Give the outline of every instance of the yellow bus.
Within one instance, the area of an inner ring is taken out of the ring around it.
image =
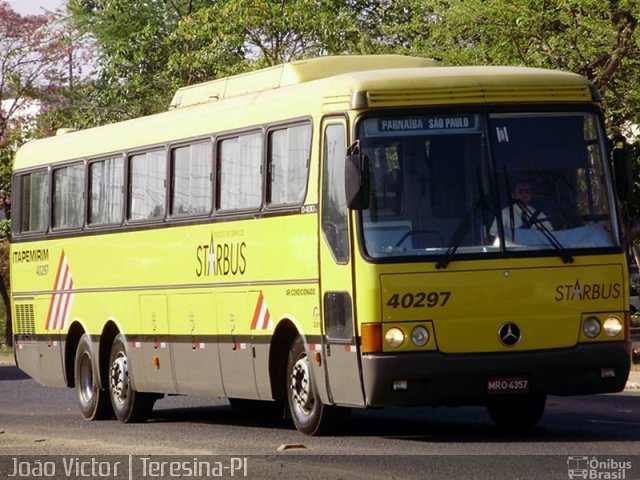
[[[392,56],[319,57],[179,89],[167,112],[27,143],[18,151],[14,164],[11,270],[13,328],[17,366],[45,386],[75,387],[82,415],[89,420],[114,417],[123,422],[144,421],[163,394],[194,394],[227,397],[233,407],[279,406],[301,432],[314,435],[329,431],[352,407],[485,405],[498,426],[517,428],[533,427],[543,414],[547,396],[617,392],[624,388],[630,365],[628,278],[612,170],[597,90],[581,76],[555,71],[508,67],[444,67],[428,59]]]

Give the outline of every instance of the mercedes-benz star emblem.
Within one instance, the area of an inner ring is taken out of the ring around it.
[[[499,329],[498,334],[499,338],[503,345],[510,347],[517,345],[521,339],[521,332],[520,328],[517,324],[513,323],[504,323]]]

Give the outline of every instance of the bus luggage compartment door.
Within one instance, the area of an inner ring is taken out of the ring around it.
[[[252,311],[249,306],[248,292],[226,292],[216,294],[216,309],[218,325],[218,331],[221,333],[219,347],[220,364],[224,391],[227,397],[233,398],[260,399],[256,386],[254,364],[254,347],[252,343],[249,329]]]

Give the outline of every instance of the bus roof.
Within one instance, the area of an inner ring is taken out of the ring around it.
[[[271,89],[280,88],[347,73],[385,69],[434,67],[440,64],[434,60],[400,55],[359,55],[355,56],[331,56],[295,61],[268,68],[211,81],[178,89],[172,100],[169,108],[181,108],[193,105]]]
[[[153,145],[162,145],[173,141],[235,130],[263,124],[353,109],[428,105],[456,105],[497,103],[570,102],[594,102],[590,81],[581,76],[566,72],[520,67],[438,67],[435,61],[420,58],[383,55],[352,57],[326,57],[293,63],[180,89],[174,97],[183,99],[166,112],[80,131],[66,131],[61,135],[29,142],[19,149],[14,164],[15,171],[65,160],[102,156],[111,152],[129,151]]]

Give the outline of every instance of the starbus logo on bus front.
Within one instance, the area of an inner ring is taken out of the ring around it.
[[[244,275],[247,266],[247,262],[245,254],[246,244],[244,241],[224,243],[220,242],[216,243],[212,232],[209,243],[198,245],[196,249],[196,272],[197,277],[240,275]]]

